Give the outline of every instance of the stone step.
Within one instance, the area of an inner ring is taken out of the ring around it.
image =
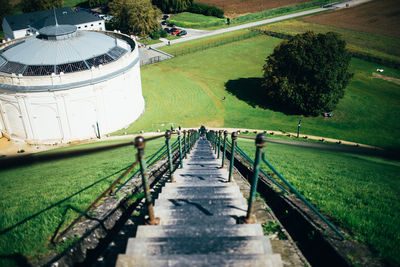
[[[179,226],[171,225],[159,225],[155,226],[143,225],[139,226],[136,233],[136,238],[149,237],[204,237],[241,236],[262,236],[263,234],[262,229],[260,224],[238,224],[234,225],[214,225],[210,226],[202,225],[193,226],[187,225],[177,225]]]
[[[228,193],[237,193],[241,191],[237,185],[212,186],[179,186],[175,185],[177,186],[166,186],[162,188],[161,194],[177,194],[175,193],[183,194],[190,194],[202,196],[200,195],[207,193],[213,194]]]
[[[198,161],[196,162],[189,162],[185,164],[185,167],[192,169],[202,169],[207,168],[216,169],[220,169],[221,164],[214,161],[208,161],[204,162]]]
[[[219,175],[195,175],[189,174],[191,175],[185,174],[187,175],[174,175],[174,178],[175,182],[194,182],[199,181],[218,182],[227,182],[228,180],[227,176]]]
[[[175,179],[175,183],[167,183],[163,186],[166,188],[171,187],[198,187],[196,186],[203,187],[219,187],[237,185],[235,184],[237,183],[233,182],[230,183],[226,181],[221,179],[209,180],[189,179],[187,180],[179,178],[180,179]]]
[[[201,197],[201,198],[208,199],[229,198],[243,198],[242,194],[240,192],[232,193],[220,193],[206,192],[202,195],[194,194],[192,192],[184,193],[172,192],[170,193],[162,193],[158,195],[158,199],[197,199]]]
[[[206,168],[198,168],[196,169],[185,166],[181,169],[177,169],[175,172],[175,173],[180,174],[190,173],[191,174],[195,173],[196,174],[228,174],[228,171],[225,169],[216,168],[212,169]]]
[[[244,237],[180,237],[166,238],[162,237],[152,238],[129,238],[125,255],[126,254],[147,255],[157,255],[180,254],[267,254],[265,253],[272,254],[271,244],[267,236],[248,236]]]
[[[200,220],[204,217],[214,217],[227,215],[238,216],[246,216],[247,207],[239,208],[212,208],[214,209],[206,208],[201,206],[195,207],[189,207],[169,209],[165,209],[165,207],[155,207],[154,210],[155,214],[162,219],[167,219],[165,218],[171,219],[175,218],[179,219],[180,218],[195,217]]]
[[[210,205],[219,206],[227,206],[225,207],[240,205],[247,205],[247,201],[243,198],[232,198],[210,199],[206,199],[201,198],[194,199],[196,198],[188,200],[189,199],[156,199],[155,202],[155,206],[171,207],[172,206],[189,206],[193,205],[212,206]]]
[[[237,221],[238,217],[233,215],[225,215],[216,217],[212,216],[204,216],[201,218],[196,217],[176,218],[160,218],[161,220],[161,225],[209,225],[207,226],[216,225],[233,225],[237,224]]]
[[[172,266],[187,267],[201,267],[218,266],[241,267],[283,267],[281,258],[279,254],[252,254],[242,255],[230,254],[224,255],[206,254],[184,255],[164,255],[148,256],[119,254],[116,266],[119,267],[126,267],[130,266],[134,267],[138,266],[155,267],[168,267]]]

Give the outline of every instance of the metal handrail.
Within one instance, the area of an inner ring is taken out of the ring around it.
[[[289,193],[285,188],[269,175],[261,168],[260,169],[261,173],[263,173],[266,177],[268,179],[277,186],[283,191],[286,193]],[[237,144],[236,148],[241,155],[245,157],[245,158],[250,164],[254,165],[254,161],[250,159],[250,158]]]
[[[116,195],[120,189],[126,185],[129,181],[139,173],[140,169],[138,169],[138,170],[134,172],[134,174],[129,177],[126,181],[117,188],[115,192],[113,192],[113,195]],[[163,145],[159,150],[152,155],[148,161],[152,161],[154,157],[164,149],[166,145]],[[150,162],[148,167],[151,167],[157,160],[156,160],[151,163]],[[160,158],[159,156],[158,160],[159,158]]]
[[[262,152],[262,161],[280,178],[290,189],[295,195],[299,198],[316,214],[330,227],[333,231],[343,239],[344,239],[344,235],[331,223],[308,201],[307,201],[303,195],[299,192],[281,175],[268,161],[265,157],[265,153],[263,152]]]

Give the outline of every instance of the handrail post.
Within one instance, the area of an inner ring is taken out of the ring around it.
[[[146,162],[144,156],[145,141],[143,137],[138,135],[135,139],[135,147],[136,147],[138,151],[137,155],[140,166],[140,169],[142,177],[142,182],[144,190],[145,196],[148,212],[149,218],[146,222],[146,224],[152,225],[156,225],[160,223],[160,218],[156,217],[155,216],[151,197],[149,184],[148,179]]]
[[[181,136],[181,132],[182,131],[178,130],[178,136],[179,150],[180,164],[180,168],[183,168],[183,160],[182,151]]]
[[[187,153],[190,154],[191,146],[191,141],[190,143],[191,137],[191,130],[188,130],[188,137],[187,135],[188,140],[187,143],[188,141]]]
[[[221,130],[219,130],[218,134],[219,132],[218,141],[218,148],[217,159],[221,158],[220,157],[221,140],[221,136],[223,131]]]
[[[218,131],[215,131],[214,147],[214,153],[217,154],[217,150],[218,136]]]
[[[261,156],[263,147],[265,147],[266,143],[265,136],[264,134],[258,134],[255,140],[256,147],[256,151],[254,163],[253,168],[254,173],[248,202],[248,208],[247,212],[246,217],[243,222],[246,223],[254,223],[253,210],[254,212],[254,204],[256,196],[258,180],[260,165]]]
[[[183,130],[183,135],[184,133],[183,138],[183,139],[184,145],[183,143],[184,147],[184,158],[187,159],[187,155],[186,140],[186,130]]]
[[[227,129],[226,131],[225,129],[224,134],[223,148],[222,161],[221,168],[224,168],[225,157],[226,151],[226,141],[228,133]]]
[[[169,171],[169,177],[171,182],[174,182],[173,171],[172,161],[171,150],[170,143],[171,133],[168,129],[165,133],[166,142],[167,148],[168,159]]]
[[[237,136],[237,132],[233,132],[231,135],[232,140],[231,155],[230,166],[229,171],[228,182],[231,182],[232,180],[232,174],[234,162],[234,154],[236,142]]]

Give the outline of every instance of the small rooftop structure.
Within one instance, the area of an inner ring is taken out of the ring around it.
[[[74,25],[81,29],[88,30],[105,30],[104,20],[95,15],[92,14],[85,11],[74,11],[70,6],[53,10],[49,10],[6,16],[3,20],[2,25],[6,39],[14,39],[26,36],[48,26],[53,26],[55,23],[55,19],[54,15],[56,15],[59,25]]]

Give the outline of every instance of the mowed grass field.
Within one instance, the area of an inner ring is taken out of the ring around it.
[[[161,125],[165,123],[171,123],[185,127],[197,127],[202,124],[210,126],[274,130],[297,131],[297,121],[302,120],[301,133],[358,142],[388,148],[399,147],[400,126],[397,119],[400,114],[400,85],[373,78],[372,73],[382,66],[356,59],[351,60],[351,71],[355,74],[336,110],[333,110],[333,118],[315,117],[307,117],[285,114],[283,110],[273,110],[263,107],[263,96],[260,87],[263,67],[265,59],[282,40],[265,36],[259,36],[252,38],[178,57],[155,64],[141,67],[143,93],[146,101],[146,109],[141,118],[126,130],[114,133],[119,135],[123,132],[136,133],[141,130],[152,131],[163,129]],[[168,47],[162,49],[171,53],[215,41],[219,38],[228,38],[229,34],[212,39],[194,41]],[[384,68],[399,76],[399,70]]]
[[[225,24],[226,20],[224,19],[219,18],[211,16],[207,16],[200,14],[196,14],[187,12],[184,12],[173,15],[168,21],[170,23],[172,23],[176,25],[176,26],[188,28],[203,28]]]
[[[7,232],[0,234],[0,266],[16,266],[16,259],[31,261],[44,256],[53,251],[60,251],[68,246],[71,240],[55,247],[49,242],[59,223],[64,221],[63,228],[79,215],[70,209],[64,218],[63,213],[69,205],[81,210],[86,208],[123,173],[124,169],[135,161],[137,151],[132,145],[100,152],[68,158],[36,163],[5,170],[0,170],[0,221],[0,232],[37,213],[41,213],[35,217]],[[132,140],[117,140],[112,141],[81,145],[72,147],[59,149],[58,151],[65,151],[89,148],[129,141]],[[145,156],[149,157],[164,144],[165,140],[161,138],[150,142],[146,145]],[[63,200],[63,203],[55,204]]]
[[[263,149],[269,162],[287,179],[310,201],[321,211],[337,225],[347,230],[353,238],[370,245],[377,254],[394,266],[400,264],[400,171],[400,163],[396,161],[388,161],[372,157],[339,152],[323,151],[314,149],[267,143],[267,146]],[[254,159],[255,151],[254,141],[238,138],[238,144],[250,157]],[[360,257],[360,255],[347,255],[350,259]],[[271,171],[263,164],[263,170]]]

